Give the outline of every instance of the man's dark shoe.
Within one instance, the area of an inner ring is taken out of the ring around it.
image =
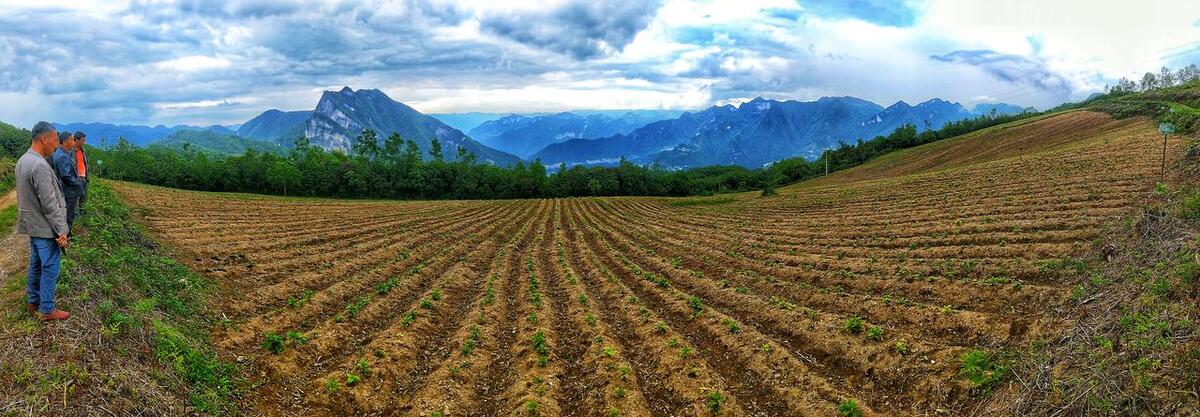
[[[31,314],[37,314],[38,312],[38,308],[37,304],[31,304],[27,303],[27,311]]]
[[[60,310],[55,309],[49,313],[43,315],[41,320],[46,321],[65,320],[70,317],[70,313]]]

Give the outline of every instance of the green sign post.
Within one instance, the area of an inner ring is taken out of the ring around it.
[[[1167,141],[1168,135],[1174,132],[1175,128],[1173,124],[1169,123],[1161,123],[1159,126],[1159,130],[1163,135],[1163,144],[1162,161],[1160,171],[1160,182],[1165,179],[1165,163],[1167,148]]]

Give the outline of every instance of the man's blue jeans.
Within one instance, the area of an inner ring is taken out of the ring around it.
[[[30,237],[30,259],[28,271],[28,303],[37,305],[39,311],[43,314],[47,314],[55,310],[55,291],[60,268],[60,263],[62,251],[54,239],[34,237]]]

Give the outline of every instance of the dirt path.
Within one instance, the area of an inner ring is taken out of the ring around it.
[[[21,273],[27,268],[28,252],[28,245],[27,240],[24,235],[18,235],[14,233],[16,223],[14,222],[12,230],[3,231],[3,236],[0,240],[0,277],[11,277],[16,274]],[[7,194],[0,198],[0,212],[17,203],[15,189]]]

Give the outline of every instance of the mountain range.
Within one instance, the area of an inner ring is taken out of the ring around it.
[[[350,151],[362,129],[373,129],[380,141],[392,133],[414,141],[428,159],[434,137],[441,143],[444,157],[453,161],[460,146],[483,162],[506,166],[525,160],[539,160],[551,168],[560,165],[614,165],[622,158],[641,164],[655,164],[671,169],[716,165],[739,165],[753,169],[792,156],[817,157],[826,148],[890,133],[903,124],[914,124],[919,131],[939,128],[946,123],[982,115],[1018,113],[1026,109],[1008,104],[978,104],[969,110],[960,104],[936,98],[914,105],[899,101],[885,108],[873,102],[852,97],[824,97],[814,101],[756,99],[737,105],[722,105],[695,112],[655,110],[611,111],[583,111],[523,114],[469,113],[426,115],[373,89],[325,91],[313,110],[292,111],[268,110],[240,125],[199,127],[185,125],[156,127],[86,123],[59,124],[60,129],[86,131],[94,144],[112,143],[121,136],[140,146],[170,139],[166,144],[177,147],[186,142],[192,148],[220,153],[238,153],[239,149],[269,150],[290,147],[299,136],[307,137],[312,145],[329,150]],[[462,127],[479,123],[466,134],[443,119]],[[212,133],[176,135],[182,131],[200,131]]]
[[[515,115],[533,118],[547,116],[552,116],[559,113],[545,112],[511,113],[464,112],[466,113],[439,113],[429,115],[463,132],[469,132],[487,122],[494,121],[506,117]],[[635,109],[609,110],[572,110],[568,113],[586,117],[596,115],[617,118],[631,113],[639,117],[652,121],[677,117],[683,111],[673,110],[657,110]]]
[[[187,149],[214,154],[227,155],[239,155],[251,150],[258,152],[283,154],[288,149],[276,143],[256,140],[236,135],[232,131],[225,133],[212,130],[180,130],[159,141],[155,142],[149,146],[161,146],[176,149]]]
[[[370,89],[353,90],[349,86],[337,91],[325,91],[313,111],[284,112],[277,110],[270,110],[244,123],[239,131],[239,135],[255,139],[289,145],[300,135],[307,137],[312,145],[328,150],[350,152],[357,137],[365,128],[375,130],[379,142],[393,133],[398,133],[403,139],[415,141],[424,155],[430,157],[432,139],[436,138],[441,143],[443,156],[448,160],[455,160],[458,146],[475,155],[480,162],[506,166],[514,164],[521,160],[517,156],[491,148],[472,139],[460,131],[430,116],[423,114],[404,104],[393,100],[380,90]]]
[[[914,124],[919,131],[941,128],[945,123],[980,116],[957,103],[934,98],[914,106],[901,101],[885,108],[869,101],[851,97],[826,97],[810,102],[768,100],[759,98],[738,105],[714,106],[696,113],[684,113],[678,118],[650,123],[629,133],[594,139],[575,139],[549,145],[531,156],[548,165],[611,165],[623,158],[639,164],[656,164],[671,169],[715,165],[738,165],[750,168],[759,167],[784,158],[799,156],[814,158],[827,148],[890,133],[903,124]],[[1002,112],[1016,112],[1019,107],[1008,105],[984,105],[975,109]]]
[[[562,112],[553,114],[528,116],[513,114],[498,119],[485,122],[469,131],[468,135],[486,145],[512,153],[523,158],[528,158],[540,150],[549,145],[573,139],[599,138],[628,133],[649,123],[667,118],[670,113],[660,112],[628,112],[617,115],[598,113],[581,115],[570,112]]]
[[[304,132],[304,124],[313,112],[309,111],[291,111],[287,112],[271,109],[243,123],[236,133],[239,136],[256,140],[279,143],[286,146],[291,146]]]
[[[237,126],[226,126],[216,125],[205,127],[185,125],[178,125],[169,127],[162,125],[155,126],[129,125],[119,125],[103,123],[52,123],[60,131],[82,131],[86,133],[89,144],[96,146],[116,144],[119,138],[124,138],[134,145],[142,147],[163,139],[178,131],[212,131],[223,134],[233,134]]]

